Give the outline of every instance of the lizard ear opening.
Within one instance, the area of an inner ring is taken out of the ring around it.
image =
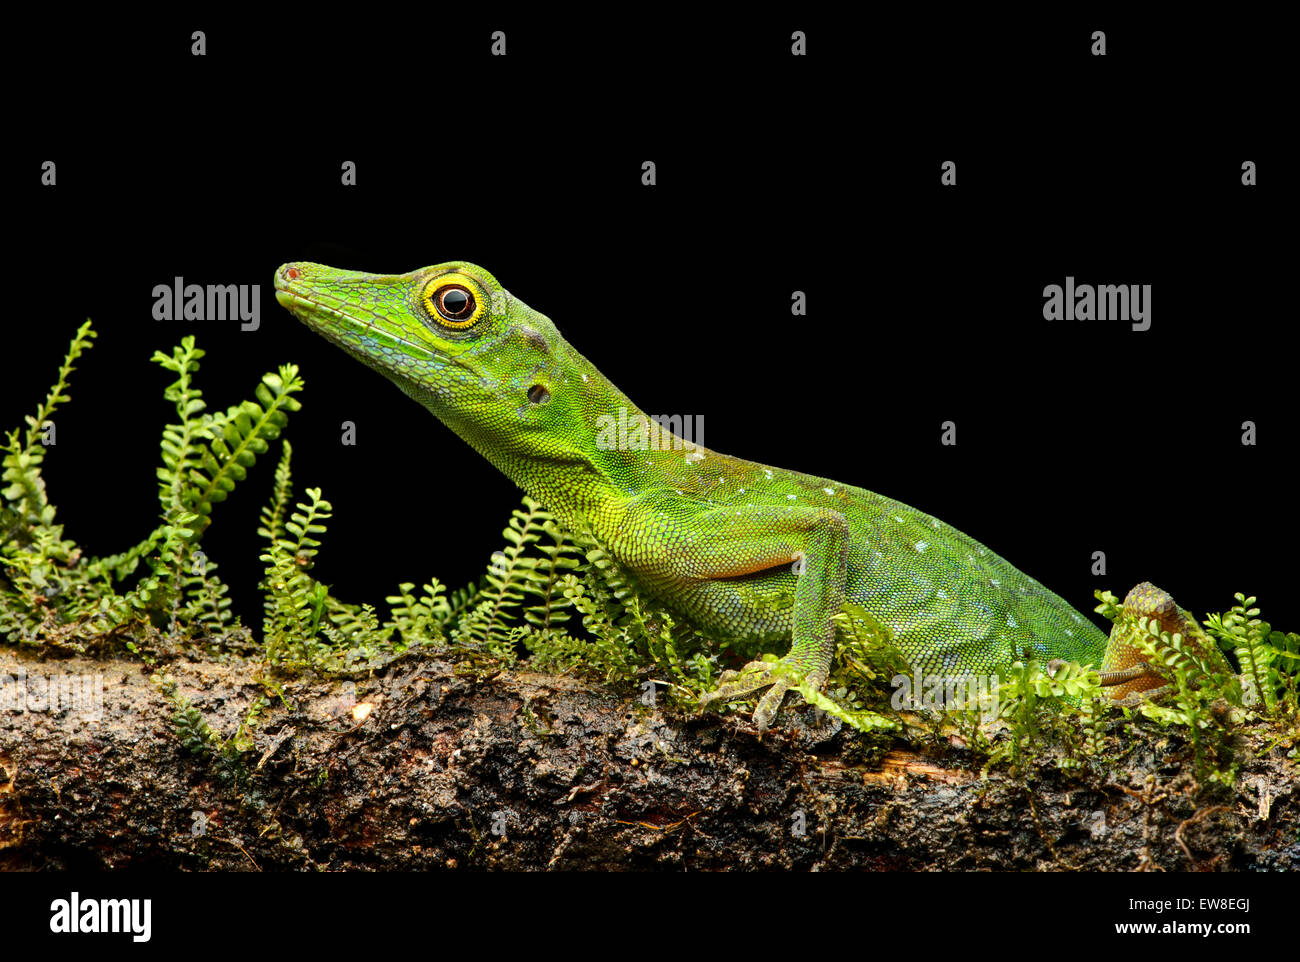
[[[528,400],[534,404],[542,404],[548,402],[551,396],[549,391],[542,384],[534,384],[528,390],[527,394]]]

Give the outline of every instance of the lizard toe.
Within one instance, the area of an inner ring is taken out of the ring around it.
[[[701,698],[699,703],[701,707],[717,702],[735,701],[763,689],[767,689],[755,709],[752,719],[759,730],[768,728],[776,716],[787,692],[798,687],[805,679],[812,680],[818,688],[825,678],[825,671],[808,671],[787,657],[776,661],[754,661],[738,671],[725,671],[720,678],[718,687]]]
[[[768,686],[773,683],[772,674],[778,662],[756,661],[746,665],[739,671],[727,670],[720,677],[718,686],[700,699],[699,704],[703,706],[715,702],[728,702],[736,700]]]

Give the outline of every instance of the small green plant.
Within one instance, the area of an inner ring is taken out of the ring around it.
[[[80,562],[80,551],[74,542],[63,537],[63,526],[55,523],[55,509],[49,500],[41,470],[53,426],[52,417],[59,405],[69,401],[68,382],[77,360],[90,348],[96,335],[88,321],[79,328],[60,367],[56,381],[35,414],[25,416],[26,429],[13,429],[0,444],[3,488],[0,493],[0,563],[10,585],[0,600],[0,628],[11,641],[35,643],[38,633],[52,627],[57,600],[82,588],[81,580],[66,573]]]
[[[1213,702],[1224,695],[1226,687],[1181,635],[1162,630],[1157,619],[1136,622],[1136,646],[1154,662],[1160,661],[1171,670],[1173,685],[1172,705],[1165,705],[1153,700],[1143,702],[1140,707],[1142,714],[1165,725],[1177,725],[1185,729],[1192,746],[1197,779],[1231,785],[1235,778],[1238,765],[1232,758],[1228,728],[1213,710]]]
[[[236,730],[230,737],[224,738],[207,721],[200,710],[187,698],[180,693],[176,681],[169,676],[155,673],[149,678],[173,709],[171,719],[178,739],[186,752],[209,763],[222,781],[235,784],[248,781],[249,775],[243,756],[256,748],[252,735],[262,713],[270,704],[268,697],[260,696],[253,700]]]
[[[271,611],[264,625],[264,641],[267,660],[274,664],[298,669],[322,661],[330,654],[329,647],[320,637],[321,622],[325,615],[327,588],[308,574],[320,544],[315,535],[325,533],[327,520],[332,516],[332,505],[322,498],[320,488],[306,490],[308,502],[298,504],[281,531],[272,529],[270,546],[260,559],[268,565],[263,583]],[[288,448],[284,461],[287,473]]]
[[[194,755],[211,759],[216,757],[223,744],[223,739],[207,722],[201,712],[186,698],[178,692],[175,680],[157,675],[151,678],[173,708],[172,719],[178,739],[185,750]]]
[[[1066,721],[1067,715],[1062,709],[1067,709],[1077,716],[1087,717],[1095,710],[1100,690],[1098,672],[1072,663],[1053,665],[1050,671],[1034,659],[1014,663],[1003,676],[997,691],[998,719],[1006,725],[1005,737],[992,744],[984,770],[1007,763],[1014,773],[1024,773],[1047,745],[1063,745],[1067,751],[1056,760],[1059,767],[1070,768],[1080,763],[1077,752],[1084,750],[1076,727]],[[1084,730],[1099,723],[1098,718],[1088,718]]]
[[[1224,649],[1234,656],[1241,667],[1245,704],[1260,707],[1265,714],[1272,716],[1297,713],[1297,680],[1300,676],[1300,635],[1273,630],[1269,624],[1259,619],[1260,609],[1255,607],[1256,599],[1237,592],[1235,596],[1238,603],[1225,613],[1209,615],[1205,622],[1206,629]]]
[[[515,508],[503,534],[508,544],[492,556],[472,607],[462,616],[450,634],[454,645],[462,652],[512,665],[518,654],[518,647],[533,631],[545,634],[568,621],[573,601],[562,592],[560,582],[566,573],[578,568],[577,546],[557,525],[553,516],[534,500],[525,496],[522,508]],[[522,607],[528,596],[537,599],[531,606]],[[523,625],[517,620],[522,609]]]
[[[307,501],[297,503],[291,512],[287,506],[292,499],[291,446],[285,441],[275,476],[272,498],[262,512],[258,532],[269,544],[260,559],[266,564],[264,579],[264,654],[267,662],[278,669],[293,672],[309,668],[324,673],[344,674],[373,669],[415,648],[440,648],[444,641],[444,627],[452,613],[443,587],[436,579],[425,585],[419,598],[412,594],[414,583],[400,584],[398,595],[388,597],[393,617],[381,623],[372,605],[346,603],[331,595],[328,587],[310,575],[333,509],[318,488],[306,489]]]
[[[295,396],[304,385],[290,364],[264,376],[255,389],[255,399],[210,414],[194,379],[203,353],[189,336],[169,356],[157,351],[153,359],[177,377],[163,392],[174,403],[178,419],[163,430],[161,467],[157,470],[162,523],[132,547],[116,555],[91,558],[63,534],[41,475],[48,441],[53,441],[53,414],[68,399],[68,382],[75,363],[96,336],[88,320],[74,337],[53,388],[24,431],[10,431],[1,447],[5,487],[0,492],[0,523],[6,535],[0,545],[0,634],[9,642],[84,650],[87,643],[99,643],[120,633],[143,637],[146,625],[162,631],[174,643],[187,643],[200,636],[234,637],[243,633],[231,614],[227,590],[199,545],[214,505],[224,500],[298,407]]]

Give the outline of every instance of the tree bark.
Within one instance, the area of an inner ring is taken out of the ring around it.
[[[1045,756],[1027,775],[980,774],[978,758],[944,740],[923,754],[900,744],[872,762],[856,760],[851,737],[805,708],[786,705],[775,728],[760,737],[744,716],[689,715],[625,698],[616,688],[519,670],[476,681],[445,661],[407,658],[361,681],[289,680],[251,730],[250,751],[187,750],[173,718],[176,709],[138,660],[38,657],[7,648],[0,652],[0,868],[49,870],[143,868],[212,870],[479,869],[1170,869],[1299,869],[1297,788],[1280,757],[1255,758],[1248,750],[1236,785],[1215,795],[1199,790],[1182,770],[1176,736],[1120,731],[1120,738],[1140,739],[1120,768],[1086,766],[1064,774]],[[235,735],[251,703],[263,693],[256,662],[176,660],[158,667],[223,740]],[[68,703],[69,679],[102,679],[102,705],[78,696]]]

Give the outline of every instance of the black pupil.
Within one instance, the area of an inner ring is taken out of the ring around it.
[[[468,292],[458,289],[449,289],[442,294],[442,305],[446,314],[453,317],[459,317],[469,312],[470,306],[470,298]]]

